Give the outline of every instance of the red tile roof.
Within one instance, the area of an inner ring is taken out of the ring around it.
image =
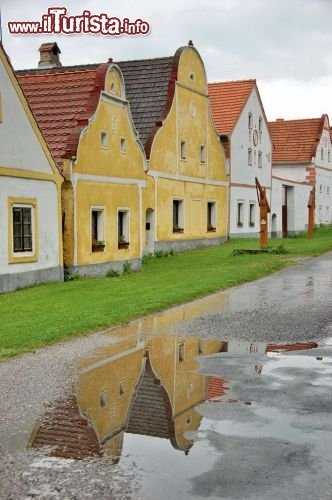
[[[216,130],[219,135],[229,135],[233,130],[238,120],[242,110],[252,90],[256,84],[256,80],[243,80],[239,81],[235,81],[211,83],[208,84],[208,89]]]
[[[321,136],[324,124],[325,114],[321,118],[305,119],[287,120],[279,119],[273,122],[269,122],[269,127],[272,137],[274,147],[272,155],[272,163],[309,163],[316,154],[316,149]]]
[[[107,63],[94,67],[82,67],[66,69],[60,68],[54,70],[18,71],[17,76],[40,128],[59,167],[62,158],[71,156],[76,154],[80,131],[88,122],[88,118],[96,108],[101,90],[104,86]]]

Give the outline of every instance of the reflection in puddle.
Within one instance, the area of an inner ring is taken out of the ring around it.
[[[110,455],[117,461],[122,451],[125,433],[148,436],[169,440],[174,449],[182,451],[187,455],[193,443],[185,437],[185,432],[198,429],[202,418],[194,408],[200,403],[225,393],[224,381],[217,377],[202,375],[194,372],[199,368],[199,356],[221,352],[226,348],[226,344],[218,340],[202,340],[198,338],[180,338],[167,336],[140,340],[129,338],[116,343],[107,349],[107,355],[83,364],[76,388],[76,396],[57,403],[48,411],[36,428],[30,440],[30,446],[38,448],[46,445],[53,446],[51,455],[78,459],[93,455]]]
[[[224,364],[229,356],[241,365],[247,356],[253,361],[255,375],[261,375],[263,368],[262,358],[268,359],[266,354],[275,355],[280,352],[305,350],[319,347],[316,343],[279,344],[229,342],[193,337],[153,336],[146,338],[140,338],[139,327],[135,336],[127,336],[121,339],[115,338],[111,344],[98,355],[81,362],[76,386],[71,397],[55,402],[37,423],[29,441],[29,446],[35,448],[50,446],[50,456],[66,458],[81,459],[91,456],[110,456],[117,464],[123,451],[125,437],[138,435],[167,440],[173,448],[187,455],[193,444],[192,436],[198,431],[203,417],[198,406],[205,401],[235,403],[239,401],[225,396],[229,388],[226,380],[219,376],[196,373],[200,366],[200,358],[222,353]],[[250,400],[243,403],[250,406]]]

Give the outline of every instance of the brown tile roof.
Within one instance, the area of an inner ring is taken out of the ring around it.
[[[95,111],[98,101],[100,92],[104,85],[107,63],[96,67],[58,68],[50,70],[36,70],[20,71],[16,73],[31,108],[58,166],[64,157],[69,157],[76,154],[79,136],[82,129],[88,122],[88,117]]]
[[[131,111],[135,126],[139,133],[143,145],[146,146],[149,139],[152,143],[151,135],[154,135],[154,130],[156,127],[156,123],[160,121],[167,102],[169,85],[174,57],[164,57],[164,58],[119,62],[118,64],[124,76],[126,96],[130,104]]]
[[[252,90],[256,84],[256,80],[239,80],[241,81],[236,81],[209,83],[208,88],[212,111],[216,129],[219,135],[229,135],[233,130],[244,106]]]
[[[274,146],[272,156],[272,163],[309,163],[316,154],[316,150],[324,125],[324,114],[321,118],[305,119],[287,120],[279,119],[273,122],[269,122],[269,127],[272,137],[272,141]]]
[[[67,400],[55,402],[50,409],[45,412],[45,414],[37,424],[31,436],[29,446],[35,448],[41,448],[45,446],[51,446],[50,455],[57,457],[77,459],[83,459],[87,457],[95,455],[99,456],[101,452],[97,436],[94,430],[85,418],[81,416],[75,396]]]

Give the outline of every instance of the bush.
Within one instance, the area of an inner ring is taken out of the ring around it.
[[[287,254],[289,253],[287,249],[285,248],[283,244],[280,245],[274,248],[270,248],[269,251],[269,253],[281,255],[282,254]]]
[[[66,271],[65,270],[64,277],[64,281],[66,282],[77,281],[81,279],[83,278],[77,273],[73,273],[73,274]]]
[[[123,265],[123,274],[128,274],[132,273],[132,268],[131,263],[127,262]]]
[[[118,272],[117,270],[110,268],[106,275],[106,277],[107,277],[111,278],[120,276],[119,270]]]

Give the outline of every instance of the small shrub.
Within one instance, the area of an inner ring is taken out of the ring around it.
[[[164,256],[164,252],[161,250],[156,250],[154,254],[156,258],[162,258]]]
[[[174,249],[171,249],[169,252],[169,256],[174,256]]]
[[[132,268],[131,263],[127,262],[123,265],[123,274],[128,274],[132,273]]]
[[[282,254],[287,254],[289,253],[287,249],[285,248],[283,244],[280,245],[274,248],[269,249],[269,253],[281,255]]]
[[[149,254],[144,255],[142,259],[142,263],[144,264],[146,263],[153,258],[153,254],[151,253],[147,253]]]
[[[106,277],[112,278],[114,277],[118,277],[120,275],[119,271],[116,270],[111,268],[108,272],[107,271]]]
[[[77,281],[83,278],[77,273],[73,273],[65,272],[64,275],[64,281],[67,282]]]

